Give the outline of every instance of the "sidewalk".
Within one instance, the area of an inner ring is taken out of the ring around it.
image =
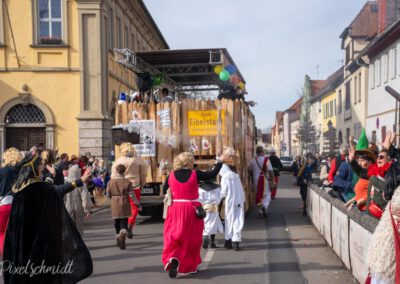
[[[267,257],[270,283],[356,283],[350,272],[344,267],[340,260],[311,223],[309,217],[302,217],[302,210],[298,207],[302,205],[298,187],[291,185],[292,177],[288,175],[283,175],[280,182],[277,199],[272,201],[267,220],[267,233],[268,253]]]

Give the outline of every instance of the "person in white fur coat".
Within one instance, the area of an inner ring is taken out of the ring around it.
[[[244,211],[245,195],[239,175],[232,171],[232,170],[228,165],[224,164],[221,169],[219,173],[221,177],[221,197],[224,198],[225,196],[225,248],[230,249],[235,248],[235,250],[239,250],[239,242],[241,242],[241,234],[244,224]]]
[[[221,201],[221,188],[219,184],[214,183],[210,181],[206,181],[199,184],[199,200],[204,208],[207,214],[204,220],[203,241],[203,248],[206,249],[210,246],[212,248],[216,248],[215,237],[216,233],[223,233],[223,226],[219,214],[218,210],[218,206]]]
[[[368,248],[367,259],[367,263],[369,268],[371,281],[372,284],[383,284],[400,283],[400,265],[399,261],[400,255],[396,255],[396,246],[400,247],[400,188],[400,164],[398,160],[391,167],[385,176],[386,182],[386,188],[384,193],[385,199],[392,199],[387,205],[378,225],[373,234]]]

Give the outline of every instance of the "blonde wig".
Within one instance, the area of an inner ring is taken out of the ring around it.
[[[3,166],[14,166],[22,160],[22,153],[17,149],[13,147],[12,147],[8,149],[3,153],[2,162]]]
[[[126,142],[127,143],[122,143],[120,147],[121,155],[126,156],[132,156],[130,157],[136,156],[136,152],[132,143]]]
[[[175,157],[173,165],[173,170],[176,171],[181,169],[186,168],[189,166],[193,166],[194,162],[194,157],[192,153],[190,152],[183,152],[179,154],[179,155]]]

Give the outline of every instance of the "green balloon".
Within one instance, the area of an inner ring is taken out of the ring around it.
[[[230,77],[230,73],[226,70],[224,70],[219,74],[219,78],[223,81],[228,81]]]

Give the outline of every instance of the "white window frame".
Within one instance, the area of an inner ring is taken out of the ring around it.
[[[383,62],[383,82],[386,83],[388,82],[389,74],[388,75],[389,71],[389,54],[388,52],[384,54],[383,59],[384,59]]]
[[[67,22],[68,18],[68,14],[67,0],[61,0],[61,20],[51,20],[51,18],[48,18],[50,23],[50,28],[49,33],[51,36],[51,22],[61,22],[61,43],[55,45],[66,45],[68,42],[68,24]],[[51,45],[53,44],[40,43],[39,31],[40,33],[39,26],[40,19],[39,16],[39,0],[32,0],[32,4],[33,18],[32,16],[33,24],[33,45]],[[51,1],[49,0],[49,16],[51,16]]]
[[[397,51],[397,47],[396,47],[392,49],[392,54],[393,54],[391,62],[392,62],[392,75],[391,79],[395,79],[397,74],[397,62],[398,58],[397,60],[398,55]]]
[[[375,65],[376,79],[376,85],[378,88],[381,84],[381,59],[377,59],[379,60],[376,60],[375,64],[376,66]]]
[[[375,88],[375,61],[374,64],[370,64],[369,69],[369,76],[370,88],[371,90]]]

